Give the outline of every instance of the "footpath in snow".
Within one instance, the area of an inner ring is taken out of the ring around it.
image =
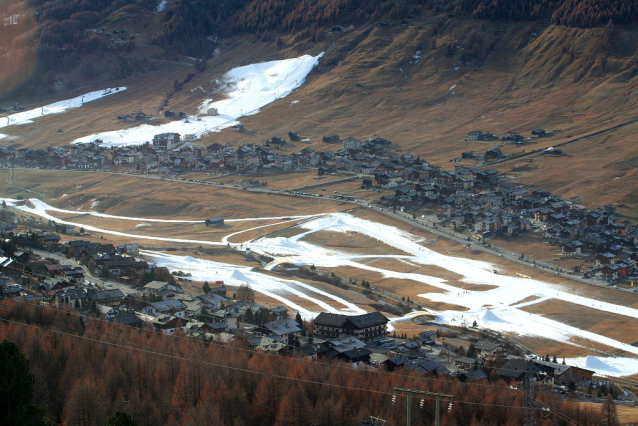
[[[154,135],[167,132],[179,133],[183,137],[188,134],[197,137],[208,132],[218,131],[238,123],[240,117],[257,113],[263,107],[286,96],[305,82],[306,77],[317,64],[323,53],[317,56],[304,55],[298,58],[267,62],[238,67],[225,74],[219,81],[224,87],[226,99],[214,102],[211,98],[199,106],[200,116],[170,122],[159,126],[143,125],[126,129],[95,134],[77,139],[72,143],[83,143],[101,139],[105,146],[138,145],[152,140]],[[210,117],[206,115],[207,108],[216,108],[219,115]]]
[[[128,87],[120,87],[116,88],[111,88],[87,93],[71,99],[61,101],[34,109],[17,113],[4,117],[0,118],[0,128],[16,125],[32,123],[34,119],[47,115],[65,112],[67,109],[80,107],[85,103],[93,101],[111,95],[123,92]]]

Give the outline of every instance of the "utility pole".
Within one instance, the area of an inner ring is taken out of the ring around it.
[[[524,426],[536,426],[535,409],[536,411],[536,403],[534,391],[534,380],[533,382],[534,371],[533,373],[534,364],[532,361],[528,361],[524,380],[524,402],[525,406],[524,417]]]
[[[439,426],[440,422],[440,399],[442,398],[451,399],[448,411],[451,410],[452,403],[455,395],[450,395],[446,394],[415,390],[411,389],[407,389],[395,387],[393,390],[397,392],[407,393],[407,415],[406,426],[411,426],[411,397],[413,394],[418,395],[422,395],[435,396],[436,400],[435,413],[435,426]],[[423,401],[422,399],[420,406],[423,407]],[[395,399],[393,396],[393,403]]]

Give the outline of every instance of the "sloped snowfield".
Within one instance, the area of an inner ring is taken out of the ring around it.
[[[30,110],[17,113],[0,118],[0,128],[16,125],[31,123],[36,119],[45,115],[56,114],[64,112],[68,109],[81,107],[85,103],[93,101],[111,95],[125,91],[128,87],[117,87],[87,93],[71,99],[61,101]],[[5,138],[7,135],[0,135]]]
[[[238,248],[249,249],[275,258],[271,266],[280,261],[328,267],[347,266],[378,272],[387,277],[411,280],[439,288],[443,292],[419,294],[424,304],[429,300],[463,306],[465,310],[435,312],[438,323],[455,325],[470,324],[474,321],[482,328],[522,335],[537,336],[566,342],[575,337],[602,344],[638,355],[638,348],[604,336],[561,323],[539,315],[524,312],[520,308],[552,299],[557,299],[586,307],[638,319],[638,310],[571,294],[560,290],[558,286],[537,280],[493,274],[493,264],[444,255],[419,245],[417,237],[394,227],[357,218],[347,214],[333,214],[299,217],[311,220],[299,225],[305,232],[290,238],[267,238],[230,244],[227,237],[241,235],[242,231],[227,235],[219,241],[203,241],[134,235],[73,223],[93,231],[130,237],[132,241],[147,239],[198,244],[219,245],[229,244]],[[363,313],[362,309],[342,298],[296,280],[285,280],[254,271],[247,267],[157,252],[143,252],[158,265],[191,273],[194,279],[211,281],[222,280],[232,285],[250,284],[255,290],[301,312],[305,318],[311,318],[322,311],[356,314]],[[359,255],[331,250],[301,241],[305,236],[318,231],[347,232],[358,232],[403,251],[406,255]],[[463,282],[496,286],[493,290],[481,291],[464,290],[449,284],[443,278],[415,273],[404,273],[378,268],[371,264],[355,262],[367,258],[385,258],[408,259],[413,263],[438,266],[461,276]],[[626,358],[594,357],[589,356],[572,362],[611,376],[623,376],[638,372],[638,359]],[[70,212],[52,207],[40,200],[31,200],[28,204],[17,208],[23,211],[62,223],[72,223],[57,219],[50,212]],[[180,222],[187,226],[201,222],[120,217],[86,212],[71,211],[99,215],[106,218],[128,219],[143,222]],[[251,218],[258,226],[252,229],[270,226],[257,223],[273,218]],[[317,308],[309,309],[309,304],[298,305],[301,298]],[[536,300],[519,303],[531,296],[535,296]],[[5,199],[8,205],[15,205],[16,200]],[[582,342],[576,346],[588,347]]]
[[[307,75],[318,63],[323,54],[316,56],[304,55],[297,58],[260,63],[234,68],[217,81],[225,87],[226,99],[215,101],[209,98],[198,107],[199,115],[185,119],[173,121],[159,126],[143,125],[126,129],[95,134],[77,139],[73,143],[85,143],[99,139],[103,141],[105,146],[139,145],[152,140],[154,135],[167,132],[179,133],[183,137],[188,134],[198,137],[206,133],[220,130],[238,124],[240,117],[257,113],[263,107],[278,99],[285,97],[304,83]],[[208,108],[216,108],[219,115],[215,116],[206,115]]]

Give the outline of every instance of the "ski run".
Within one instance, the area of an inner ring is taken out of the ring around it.
[[[304,83],[307,76],[318,63],[323,54],[316,56],[305,55],[296,58],[266,62],[234,68],[215,82],[223,89],[224,99],[216,101],[207,98],[198,108],[199,115],[156,126],[146,124],[121,130],[99,133],[77,139],[72,143],[87,143],[99,139],[107,146],[139,145],[153,140],[154,135],[162,133],[178,133],[184,138],[187,134],[191,140],[209,132],[219,131],[237,124],[240,117],[258,113],[261,108],[277,100],[285,97]],[[207,111],[212,108],[216,109],[218,115],[212,116],[207,115]]]
[[[282,261],[300,265],[310,264],[320,267],[333,267],[346,266],[380,273],[383,277],[409,280],[438,288],[440,292],[421,293],[424,305],[428,300],[462,306],[465,310],[432,311],[438,323],[457,325],[477,323],[479,327],[501,332],[540,337],[567,342],[587,349],[586,340],[638,355],[637,347],[538,315],[525,312],[521,308],[553,299],[632,318],[638,318],[638,309],[608,303],[562,291],[559,286],[541,281],[493,273],[493,264],[445,255],[429,249],[420,244],[417,237],[394,227],[373,222],[342,213],[300,216],[293,218],[306,220],[298,225],[303,232],[293,237],[261,238],[253,241],[231,242],[227,239],[232,236],[238,238],[249,229],[226,235],[218,241],[179,239],[130,234],[59,219],[50,213],[86,214],[106,218],[202,226],[202,221],[152,219],[135,217],[115,216],[94,212],[71,211],[53,207],[40,200],[32,199],[26,203],[10,199],[3,199],[7,204],[21,211],[63,224],[71,224],[91,231],[126,237],[136,240],[147,239],[161,241],[224,246],[229,245],[239,249],[247,249],[276,258],[271,264]],[[304,318],[311,319],[321,311],[349,314],[359,314],[366,311],[347,300],[300,281],[282,279],[255,271],[248,267],[152,251],[142,251],[143,255],[159,266],[191,273],[194,280],[205,281],[223,281],[236,287],[247,282],[257,292],[276,300],[301,313]],[[404,252],[400,255],[359,255],[331,250],[302,241],[306,235],[321,231],[344,232],[358,232]],[[461,276],[460,282],[495,286],[490,291],[471,291],[447,283],[445,279],[418,273],[403,273],[376,267],[369,261],[383,258],[407,261],[413,264],[438,266]],[[590,357],[573,359],[574,364],[593,368],[611,376],[629,375],[638,372],[638,359]],[[262,217],[234,220],[253,221],[257,225],[249,230],[265,228],[282,222],[263,225],[264,221],[282,218]],[[392,320],[408,320],[412,315]],[[299,304],[300,298],[310,303]],[[534,296],[534,300],[521,302]]]

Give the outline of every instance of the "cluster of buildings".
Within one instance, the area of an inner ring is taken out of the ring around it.
[[[240,172],[245,173],[256,172],[270,169],[286,171],[301,167],[322,167],[329,172],[340,170],[359,171],[364,162],[380,160],[390,142],[382,138],[369,139],[363,142],[355,138],[348,138],[340,142],[344,148],[336,151],[330,150],[319,152],[309,146],[290,154],[282,154],[277,151],[287,143],[283,138],[275,136],[262,145],[251,143],[234,148],[226,144],[215,143],[207,147],[189,144],[194,135],[181,135],[177,133],[164,133],[155,135],[151,141],[139,146],[108,146],[99,140],[93,142],[77,144],[70,147],[50,147],[48,149],[16,148],[0,145],[0,166],[34,167],[82,170],[99,169],[111,167],[125,167],[138,173],[179,173],[189,171],[212,171],[224,173]],[[350,157],[349,150],[359,151],[364,154]],[[289,132],[292,141],[301,139],[294,132]]]
[[[0,281],[0,294],[7,298],[37,298],[60,307],[68,307],[122,325],[140,327],[145,326],[167,335],[182,333],[196,339],[230,341],[238,338],[255,350],[284,355],[295,355],[310,359],[339,359],[350,363],[383,367],[391,371],[405,369],[433,375],[457,377],[462,381],[502,379],[520,381],[525,373],[527,361],[510,354],[498,343],[482,340],[472,344],[472,353],[458,350],[449,344],[438,344],[435,330],[424,331],[413,339],[399,342],[388,337],[387,318],[378,311],[354,316],[321,312],[308,328],[300,318],[291,319],[285,307],[268,308],[251,301],[240,302],[229,296],[223,282],[212,283],[207,294],[188,294],[175,282],[155,280],[137,286],[134,293],[125,294],[121,288],[108,283],[97,285],[86,280],[84,268],[47,262],[26,251],[17,251],[9,258],[23,268],[29,267],[42,277],[30,292],[14,282],[19,281],[22,268],[13,279],[7,274]],[[135,274],[154,273],[153,266],[134,258],[139,248],[134,244],[115,246],[79,240],[66,243],[67,256],[98,264],[111,271],[120,281],[135,285],[130,279]],[[536,380],[544,384],[569,383],[583,383],[591,379],[592,371],[548,361],[534,361]],[[137,265],[116,272],[113,263],[131,258]],[[37,234],[16,235],[32,241],[45,236]],[[489,372],[499,365],[496,376]],[[48,249],[54,249],[57,243],[52,242]]]
[[[479,340],[472,344],[467,353],[459,354],[458,349],[448,344],[438,345],[435,341],[435,332],[432,330],[421,333],[417,338],[397,346],[393,345],[387,353],[390,357],[382,362],[388,370],[393,371],[401,369],[411,370],[441,376],[457,377],[461,382],[468,382],[502,380],[509,382],[522,382],[528,370],[531,371],[533,381],[543,385],[554,386],[566,386],[572,384],[586,387],[591,382],[594,371],[557,362],[557,360],[527,359],[508,352],[501,344],[488,340]],[[437,346],[441,346],[440,351],[432,351]]]
[[[383,195],[378,202],[379,206],[414,213],[425,208],[434,210],[441,223],[480,237],[488,237],[496,233],[515,237],[534,228],[542,230],[545,241],[561,246],[564,255],[577,256],[587,253],[594,254],[611,253],[619,260],[625,261],[627,267],[604,272],[611,277],[621,278],[630,274],[638,245],[638,228],[620,220],[615,206],[609,205],[593,210],[588,210],[577,202],[577,197],[567,200],[546,191],[511,182],[504,174],[495,169],[483,169],[461,166],[456,166],[454,171],[445,171],[429,166],[424,160],[403,158],[383,163],[375,169],[374,179],[364,179],[364,187],[394,190],[394,194]],[[426,177],[418,177],[423,172]]]

